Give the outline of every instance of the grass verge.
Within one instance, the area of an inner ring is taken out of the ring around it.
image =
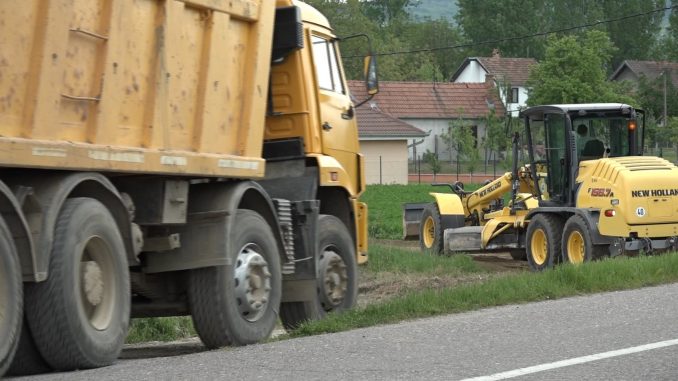
[[[361,201],[366,202],[368,206],[368,232],[370,237],[386,239],[401,239],[403,234],[402,227],[402,204],[407,203],[433,202],[434,198],[428,194],[432,192],[445,193],[450,193],[451,191],[448,187],[423,184],[395,185],[368,185],[366,191],[361,197]],[[474,190],[478,188],[478,184],[467,184],[465,188],[468,190]]]
[[[146,318],[132,319],[129,332],[126,341],[129,344],[152,341],[173,341],[194,336],[196,335],[191,318],[189,317],[162,317],[158,318]]]
[[[307,323],[284,337],[296,337],[341,331],[436,315],[469,311],[486,307],[545,300],[592,293],[636,288],[674,282],[678,282],[678,252],[654,257],[620,258],[587,264],[580,266],[565,265],[540,273],[527,273],[491,279],[484,283],[463,285],[455,288],[438,290],[426,290],[412,293],[404,297],[330,316],[323,320]]]
[[[369,264],[363,268],[365,272],[378,273],[387,272],[403,274],[412,273],[425,273],[432,276],[441,275],[454,275],[468,273],[475,273],[486,272],[470,257],[465,255],[445,256],[435,255],[425,252],[406,250],[375,244],[370,244],[369,258]]]

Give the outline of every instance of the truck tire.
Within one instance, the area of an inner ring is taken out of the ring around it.
[[[24,376],[44,373],[49,372],[52,370],[42,357],[38,350],[27,322],[25,318],[22,326],[20,338],[16,353],[7,374],[11,376]]]
[[[208,348],[213,349],[231,345],[236,346],[256,343],[268,337],[276,324],[281,297],[281,268],[278,248],[272,230],[264,218],[254,211],[241,209],[237,212],[226,254],[233,265],[208,267],[190,271],[188,293],[191,312],[196,331],[203,342]]]
[[[577,264],[599,259],[606,255],[608,246],[604,245],[593,245],[590,230],[584,219],[578,215],[573,215],[566,222],[564,228],[562,242],[562,258],[563,262]]]
[[[533,271],[541,271],[552,267],[561,260],[561,246],[563,226],[562,218],[556,215],[548,214],[538,214],[531,219],[528,226],[526,240],[526,248],[528,264]]]
[[[435,254],[443,254],[444,234],[444,230],[442,226],[441,217],[437,203],[430,203],[423,209],[420,226],[420,246],[423,251],[429,251]]]
[[[117,359],[125,340],[129,324],[131,303],[129,273],[125,248],[119,229],[107,208],[98,201],[90,198],[72,198],[65,201],[57,220],[49,266],[48,278],[45,282],[29,284],[26,289],[26,306],[27,318],[35,344],[49,366],[56,370],[67,370],[93,368],[110,365]]]
[[[19,340],[22,323],[23,295],[22,273],[20,263],[14,243],[10,231],[2,218],[0,218],[0,378],[6,372],[11,363],[17,347]]]
[[[317,285],[317,296],[316,300],[304,302],[290,302],[282,304],[280,314],[283,325],[287,330],[295,329],[302,323],[309,320],[315,320],[323,318],[330,312],[339,312],[347,310],[354,306],[357,298],[357,267],[354,242],[346,226],[336,217],[329,215],[320,215],[318,221],[318,243],[319,253]]]

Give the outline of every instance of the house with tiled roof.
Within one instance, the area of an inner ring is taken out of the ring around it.
[[[427,133],[415,127],[381,111],[375,103],[367,103],[356,109],[356,115],[359,128],[359,135],[361,151],[365,159],[365,175],[367,184],[408,184],[408,139],[421,139],[427,136]]]
[[[649,80],[653,80],[657,78],[664,72],[670,73],[671,80],[674,87],[678,87],[678,62],[660,61],[647,61],[625,60],[614,72],[610,77],[609,80],[614,81],[628,81],[634,83],[638,82],[642,76]]]
[[[493,77],[494,82],[500,89],[500,93],[502,101],[508,113],[517,118],[520,108],[525,106],[528,96],[528,91],[527,82],[529,75],[530,68],[538,63],[534,58],[512,58],[502,57],[496,49],[492,57],[467,57],[453,75],[450,80],[455,83],[482,83],[487,81],[487,76]]]
[[[466,125],[470,126],[477,139],[476,144],[480,151],[480,144],[485,135],[485,120],[493,110],[496,116],[501,117],[505,116],[505,110],[492,83],[451,83],[383,81],[379,85],[379,93],[369,102],[382,113],[413,126],[427,133],[425,137],[408,139],[410,144],[424,139],[416,148],[417,156],[426,151],[436,152],[441,160],[456,159],[456,150],[449,151],[440,135],[447,133],[451,122],[462,119]],[[349,81],[350,90],[357,100],[367,98],[363,81]],[[411,159],[415,156],[414,148],[409,154]],[[359,129],[362,129],[360,118],[358,118]]]

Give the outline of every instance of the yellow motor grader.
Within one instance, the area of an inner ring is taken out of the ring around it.
[[[542,270],[562,261],[576,263],[627,253],[648,252],[678,248],[678,167],[663,158],[643,156],[644,113],[626,104],[598,103],[535,106],[520,112],[525,124],[525,134],[521,140],[517,133],[513,138],[513,170],[472,192],[465,191],[462,184],[450,185],[453,193],[431,193],[436,202],[424,205],[420,215],[418,230],[421,248],[439,253],[509,251],[514,259],[526,258],[532,270]],[[530,162],[519,167],[517,157],[520,150],[525,150]]]

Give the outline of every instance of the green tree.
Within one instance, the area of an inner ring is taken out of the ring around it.
[[[427,149],[425,153],[422,156],[422,160],[429,165],[433,174],[433,180],[435,183],[437,174],[441,171],[441,164],[439,159],[436,153],[431,151]]]
[[[678,92],[673,84],[671,71],[670,70],[652,80],[642,75],[639,79],[636,88],[636,97],[642,108],[658,120],[662,120],[664,109],[664,85],[666,87],[667,116],[678,116]]]
[[[475,138],[473,134],[472,127],[467,124],[461,117],[462,112],[460,109],[458,120],[449,122],[448,126],[448,130],[446,134],[442,134],[441,137],[448,145],[456,150],[457,154],[457,160],[458,165],[461,161],[465,161],[467,169],[472,172],[476,169],[480,156],[477,147]]]
[[[660,33],[662,20],[665,12],[656,12],[640,17],[635,17],[609,23],[604,26],[614,45],[618,48],[613,54],[608,72],[627,59],[644,60],[653,58],[650,53],[657,42]],[[665,6],[665,0],[596,0],[601,7],[605,19],[613,19],[635,14],[645,13]]]
[[[526,0],[516,1],[494,0],[458,0],[459,11],[456,17],[457,22],[461,27],[465,36],[474,43],[501,39],[507,37],[530,35],[538,31],[544,30],[546,7],[544,0]],[[474,53],[483,56],[489,56],[494,48],[499,48],[503,55],[507,57],[542,57],[544,43],[542,38],[529,39],[508,41],[479,45],[474,47]]]
[[[621,84],[607,81],[606,69],[616,49],[606,34],[596,30],[590,30],[579,37],[573,36],[567,36],[560,38],[550,37],[547,47],[544,60],[533,67],[530,73],[528,84],[532,88],[528,100],[528,105],[560,103],[613,102],[636,103],[628,94],[621,91]]]
[[[507,139],[506,133],[502,119],[496,116],[495,110],[492,109],[485,119],[485,137],[483,141],[483,146],[489,153],[489,158],[492,158],[496,163],[496,158],[502,146]],[[486,166],[488,157],[486,157]]]

